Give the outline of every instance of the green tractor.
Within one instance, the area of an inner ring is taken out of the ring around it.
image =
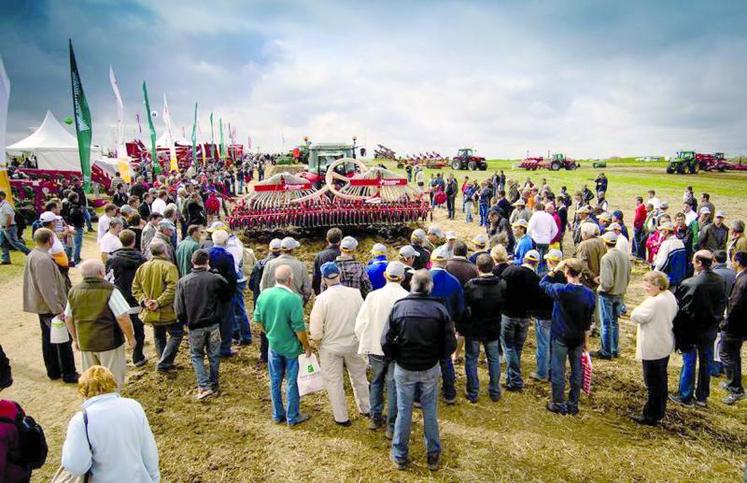
[[[276,159],[275,164],[280,165],[308,164],[309,148],[311,144],[307,136],[304,139],[304,144],[297,146],[287,153],[280,156]]]
[[[668,174],[678,173],[676,174],[696,174],[699,169],[699,165],[695,151],[681,151],[677,153],[675,158],[669,160],[666,170]]]

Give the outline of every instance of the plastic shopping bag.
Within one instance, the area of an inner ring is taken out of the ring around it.
[[[585,351],[581,356],[582,382],[582,389],[584,393],[588,395],[591,393],[592,373],[592,365],[591,358],[589,353]]]
[[[323,390],[324,388],[324,384],[318,361],[316,355],[312,354],[310,357],[306,357],[304,353],[298,356],[299,370],[297,380],[299,395],[302,396]]]
[[[53,344],[58,344],[67,343],[70,339],[70,338],[65,322],[61,320],[56,316],[51,320],[50,335],[50,342]]]

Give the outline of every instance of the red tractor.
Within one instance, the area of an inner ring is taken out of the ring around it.
[[[519,168],[523,168],[527,170],[549,169],[555,171],[565,168],[567,170],[574,170],[581,166],[579,163],[561,153],[555,153],[548,161],[543,157],[530,157],[525,159],[519,164]]]
[[[468,170],[473,171],[478,169],[482,171],[487,170],[487,163],[484,157],[474,156],[474,150],[470,148],[463,148],[458,150],[458,154],[451,160],[451,167],[455,170]]]

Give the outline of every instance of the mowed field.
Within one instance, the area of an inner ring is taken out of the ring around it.
[[[725,406],[720,401],[725,394],[713,379],[708,409],[688,409],[671,405],[661,428],[638,427],[627,416],[640,410],[646,397],[639,362],[634,360],[635,330],[625,316],[621,322],[621,357],[614,361],[595,361],[592,395],[581,398],[581,412],[577,417],[559,416],[545,411],[550,385],[529,380],[523,393],[507,393],[495,404],[486,395],[487,374],[484,364],[480,367],[481,393],[478,405],[469,404],[464,398],[464,367],[457,365],[458,404],[454,406],[438,405],[443,452],[442,469],[432,474],[426,469],[420,413],[415,411],[411,448],[412,466],[405,473],[394,470],[389,460],[389,447],[383,433],[366,430],[367,420],[357,415],[350,395],[348,399],[353,425],[347,428],[336,427],[324,392],[302,398],[302,410],[313,418],[294,430],[271,423],[267,369],[258,363],[258,345],[242,348],[238,356],[221,364],[221,397],[201,402],[194,401],[195,383],[185,344],[177,362],[184,368],[168,378],[154,373],[152,362],[142,369],[132,369],[124,395],[138,399],[146,409],[160,449],[162,481],[460,481],[741,481],[747,454],[747,405]],[[56,469],[66,424],[77,402],[75,392],[39,378],[38,324],[32,316],[20,313],[19,272],[12,275],[17,285],[1,284],[12,295],[13,343],[8,349],[5,334],[1,341],[16,365],[18,385],[2,397],[16,398],[50,430],[50,461],[33,479],[44,482]],[[692,184],[696,193],[709,192],[717,208],[727,211],[728,220],[746,217],[747,174],[722,173],[681,176],[665,174],[663,164],[620,162],[603,169],[609,179],[608,199],[612,209],[623,209],[629,227],[636,196],[652,188],[677,211],[685,187]],[[456,172],[460,181],[465,175],[482,177],[502,168],[508,177],[523,180],[529,175],[536,183],[545,177],[556,192],[564,184],[571,193],[598,174],[585,162],[580,170],[527,172],[511,168],[513,161],[490,161],[489,172]],[[444,209],[435,210],[433,222],[468,239],[481,230],[474,224],[466,224],[458,207],[458,221],[447,221]],[[304,236],[298,256],[310,266],[315,253],[324,246],[322,238]],[[643,298],[639,277],[648,269],[638,264],[626,301],[630,312]],[[402,238],[386,240],[374,234],[361,237],[360,260],[375,241],[389,244],[391,254],[407,240]],[[525,378],[535,368],[533,326],[522,359]],[[669,387],[675,389],[682,357],[675,354],[670,360]],[[264,246],[256,245],[257,255],[264,256]],[[153,344],[146,348],[153,362]],[[592,349],[598,348],[598,339],[592,339]],[[89,244],[88,256],[96,252]],[[53,401],[52,412],[46,405]]]

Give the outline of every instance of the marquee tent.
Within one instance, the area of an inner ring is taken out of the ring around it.
[[[60,124],[51,112],[47,111],[44,121],[38,129],[28,137],[6,148],[9,153],[33,153],[37,160],[39,169],[53,170],[76,171],[80,172],[80,161],[79,157],[77,139]],[[91,158],[95,159],[101,156],[100,147],[91,146]]]

